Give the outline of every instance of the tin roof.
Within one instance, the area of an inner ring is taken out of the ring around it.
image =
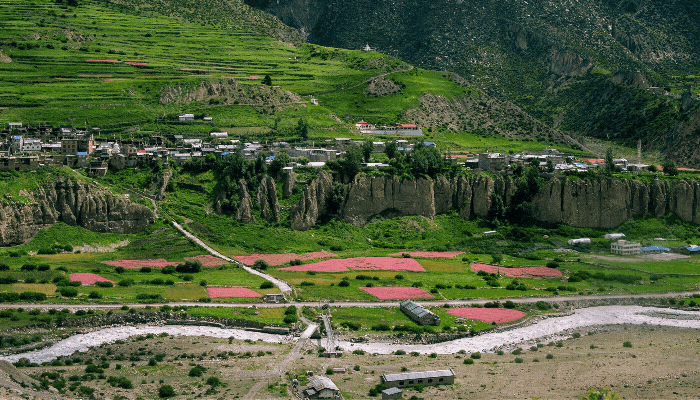
[[[420,379],[431,378],[449,377],[456,376],[452,370],[436,370],[434,371],[412,372],[393,374],[381,375],[385,382]]]

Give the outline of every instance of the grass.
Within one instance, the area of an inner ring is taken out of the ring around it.
[[[191,307],[187,309],[187,314],[197,317],[205,317],[209,316],[213,317],[248,320],[267,324],[286,325],[283,321],[284,317],[284,308],[259,308],[261,309],[238,307],[228,307],[224,308],[214,307]]]

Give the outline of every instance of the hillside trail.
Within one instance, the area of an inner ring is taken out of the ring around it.
[[[292,288],[287,283],[283,281],[249,267],[238,261],[225,256],[212,248],[206,244],[201,240],[189,232],[184,229],[181,225],[174,221],[172,221],[173,226],[174,226],[188,238],[196,242],[200,246],[216,257],[218,257],[238,266],[251,274],[256,275],[272,283],[276,286],[286,295],[292,293]]]
[[[261,399],[264,397],[258,397],[257,394],[265,385],[269,383],[269,379],[265,378],[274,378],[283,381],[288,366],[301,357],[301,350],[318,326],[314,323],[302,316],[300,316],[301,321],[307,325],[307,327],[304,331],[295,345],[284,360],[278,363],[273,366],[269,366],[270,369],[264,375],[261,379],[257,381],[243,398],[243,400],[248,400]]]

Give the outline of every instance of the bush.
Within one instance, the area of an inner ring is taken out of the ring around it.
[[[10,269],[10,268],[7,264],[3,263],[0,263],[0,271],[9,271]]]
[[[552,359],[554,358],[553,354],[549,353],[551,354],[547,354],[546,357],[546,359]]]
[[[303,264],[302,260],[298,259],[293,259],[295,260],[291,260],[290,263],[291,266],[298,266]]]
[[[124,273],[125,272],[125,268],[123,267],[119,266],[115,268],[115,272],[118,274]]]
[[[205,384],[209,385],[214,388],[217,387],[222,386],[222,384],[223,384],[219,378],[215,377],[210,377],[206,380]]]
[[[394,278],[397,280],[403,280],[405,278],[404,275],[400,274],[396,274]]]
[[[152,268],[147,266],[145,266],[140,268],[139,272],[144,273],[148,273],[152,272]]]
[[[130,389],[134,388],[132,383],[128,378],[124,377],[118,377],[112,376],[108,378],[107,383],[111,385],[113,387],[117,387],[125,389]]]
[[[50,266],[47,264],[40,264],[37,266],[37,270],[40,271],[46,271],[50,270]]]
[[[114,286],[112,282],[106,281],[102,281],[100,282],[96,282],[96,285],[99,287],[107,288],[112,287]]]
[[[192,261],[188,260],[184,264],[180,264],[175,268],[176,272],[181,273],[187,273],[187,274],[200,272],[202,268],[202,264],[201,261],[197,260]]]
[[[514,309],[516,306],[516,304],[512,301],[509,300],[504,303],[504,307],[508,309]]]
[[[161,398],[164,398],[171,397],[175,396],[175,392],[171,385],[163,385],[158,389],[158,393]]]
[[[325,372],[326,375],[333,375],[334,372],[333,369],[334,368],[328,367]]]
[[[62,296],[67,297],[75,297],[79,294],[78,293],[77,289],[70,287],[60,287],[58,291]]]
[[[382,323],[381,324],[373,325],[371,328],[372,330],[377,331],[390,331],[391,329],[391,328],[388,324]]]
[[[13,284],[18,282],[19,281],[15,278],[11,277],[7,277],[3,276],[4,277],[0,277],[0,284]]]
[[[524,360],[521,358],[515,358],[515,363],[523,363]]]
[[[298,317],[294,314],[290,315],[285,315],[284,319],[283,320],[285,324],[290,324],[294,323],[298,321]]]
[[[482,355],[481,354],[480,352],[476,352],[471,354],[470,358],[475,359],[480,359]]]
[[[397,350],[393,353],[396,355],[406,355],[406,352],[403,350]]]
[[[122,287],[128,287],[133,285],[134,283],[135,282],[131,279],[123,279],[118,282],[118,285]]]
[[[34,264],[23,264],[21,268],[22,271],[32,271],[36,269],[36,265]]]
[[[300,284],[300,286],[315,286],[315,283],[313,282],[306,281],[302,281]]]
[[[474,360],[470,358],[469,359],[465,359],[463,363],[469,365],[474,364]]]
[[[203,369],[198,366],[195,367],[190,369],[189,373],[187,374],[191,377],[201,377],[204,371],[203,370]]]
[[[364,350],[358,349],[352,352],[353,355],[364,355],[367,353]]]
[[[571,336],[574,338],[580,338],[581,336],[581,334],[577,332],[578,333],[575,333]]]
[[[274,287],[274,284],[272,282],[266,281],[260,285],[260,289],[270,289]]]
[[[91,291],[88,296],[89,298],[94,299],[98,299],[102,298],[102,296],[99,292],[95,291]]]
[[[256,260],[253,265],[253,268],[259,270],[266,270],[269,266],[269,265],[266,261],[262,260]]]
[[[546,267],[555,269],[560,267],[559,263],[556,261],[549,261],[548,263],[547,261]]]
[[[349,286],[349,282],[346,280],[342,280],[342,281],[338,283],[338,286],[343,287],[347,287]]]
[[[537,301],[535,305],[538,310],[544,311],[552,309],[552,305],[547,302],[541,301]]]
[[[176,272],[176,268],[173,266],[166,266],[161,269],[161,273],[164,274],[172,274]]]
[[[19,294],[19,300],[34,301],[43,301],[47,299],[47,298],[46,294],[42,293],[32,292],[23,292]]]
[[[632,348],[632,346],[631,342],[627,341],[626,340],[623,344],[623,347],[628,348]]]

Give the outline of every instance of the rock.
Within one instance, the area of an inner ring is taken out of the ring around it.
[[[287,199],[293,195],[294,187],[296,183],[296,173],[292,170],[291,170],[286,173],[283,189],[283,198]]]
[[[239,205],[233,218],[237,221],[248,224],[252,224],[256,222],[256,218],[252,215],[252,211],[253,205],[249,194],[247,190],[247,184],[245,180],[241,179],[239,181],[239,193],[238,193],[240,201]]]
[[[388,210],[398,212],[400,216],[418,215],[433,219],[436,213],[434,190],[433,182],[422,178],[401,180],[397,177],[375,176],[377,177],[364,176],[350,183],[342,213],[344,221],[357,226],[364,224],[373,216]]]
[[[299,230],[307,230],[314,226],[318,218],[326,212],[328,201],[331,193],[333,182],[333,177],[326,171],[321,171],[317,177],[306,187],[299,201],[294,205],[290,211],[290,219],[292,229]]]
[[[280,222],[280,206],[277,197],[277,190],[275,182],[272,178],[266,175],[261,181],[256,196],[256,200],[261,207],[262,215],[268,222]]]
[[[4,246],[21,244],[29,240],[41,229],[49,227],[59,221],[72,225],[81,226],[89,230],[102,233],[119,233],[126,234],[139,232],[155,222],[155,214],[148,207],[130,202],[125,197],[111,193],[106,189],[94,184],[59,178],[54,182],[48,183],[38,190],[27,195],[31,200],[25,203],[13,202],[0,204],[0,245]]]
[[[591,60],[587,58],[583,57],[579,54],[568,50],[564,51],[560,51],[556,48],[552,48],[551,53],[551,60],[550,71],[555,74],[561,76],[568,76],[570,77],[583,76],[592,66]]]

